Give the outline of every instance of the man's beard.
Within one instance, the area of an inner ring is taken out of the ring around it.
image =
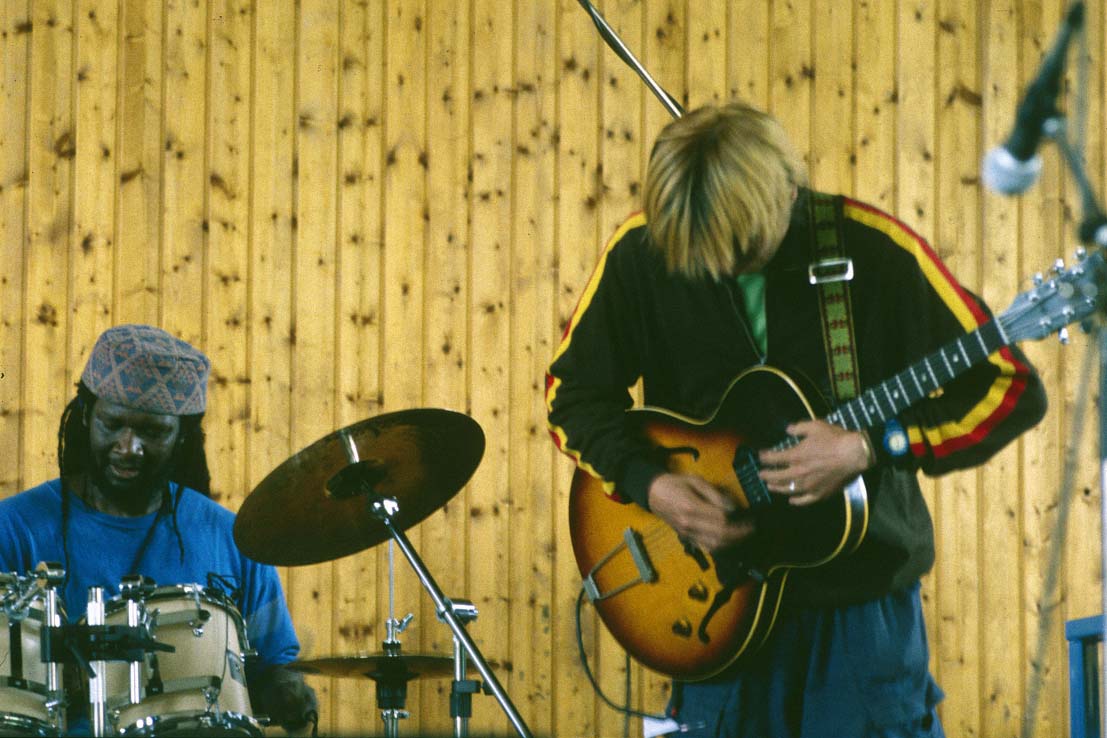
[[[123,509],[130,511],[145,511],[156,497],[167,490],[173,466],[172,460],[156,469],[149,469],[144,463],[137,476],[123,483],[114,481],[108,477],[106,469],[109,464],[107,457],[99,458],[89,449],[87,453],[86,469],[93,483],[101,494]]]

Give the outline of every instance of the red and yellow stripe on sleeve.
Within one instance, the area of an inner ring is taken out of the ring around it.
[[[618,242],[632,229],[645,225],[645,215],[640,212],[632,215],[617,228],[604,247],[601,257],[580,297],[563,333],[562,339],[551,361],[551,365],[568,350],[572,342],[573,335],[581,318],[589,308],[605,270],[609,253]],[[548,423],[549,431],[558,449],[572,458],[578,466],[597,478],[602,479],[601,475],[586,462],[582,460],[579,451],[570,447],[564,429],[552,423]],[[545,393],[547,412],[552,411],[561,382],[552,372],[547,372]],[[614,495],[614,483],[604,480],[603,484],[606,494]]]
[[[962,418],[935,426],[912,426],[907,429],[913,454],[924,457],[927,446],[935,458],[940,458],[975,444],[987,436],[994,427],[1009,415],[1024,390],[1029,369],[1015,358],[1009,348],[1005,347],[988,358],[1001,372],[986,393]],[[979,304],[960,286],[926,241],[901,222],[887,214],[868,205],[846,198],[844,205],[845,216],[884,233],[897,245],[912,254],[929,283],[967,333],[986,323],[987,317]]]

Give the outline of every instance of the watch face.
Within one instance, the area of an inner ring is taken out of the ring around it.
[[[906,453],[908,449],[908,438],[906,433],[900,429],[889,431],[885,436],[884,440],[885,446],[889,453],[894,456],[900,456]]]

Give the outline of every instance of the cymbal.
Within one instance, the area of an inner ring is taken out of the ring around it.
[[[259,562],[285,566],[306,565],[340,558],[375,545],[391,537],[386,527],[372,514],[365,494],[340,494],[327,489],[337,475],[363,471],[377,494],[397,499],[399,510],[391,519],[401,531],[415,525],[454,497],[476,469],[484,452],[484,433],[474,419],[455,411],[428,408],[397,411],[367,419],[333,432],[293,455],[269,473],[244,501],[234,522],[234,538],[241,552]],[[349,461],[345,437],[355,446],[360,462],[354,466]]]
[[[453,659],[447,656],[424,654],[400,654],[379,653],[366,655],[341,657],[329,657],[295,662],[285,665],[288,669],[307,674],[344,678],[361,678],[379,681],[406,681],[419,678],[452,678],[454,673]]]

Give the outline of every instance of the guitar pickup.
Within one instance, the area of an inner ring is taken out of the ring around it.
[[[741,487],[746,497],[751,510],[770,506],[772,499],[768,489],[759,474],[760,467],[756,452],[751,448],[744,446],[736,450],[732,466]]]

